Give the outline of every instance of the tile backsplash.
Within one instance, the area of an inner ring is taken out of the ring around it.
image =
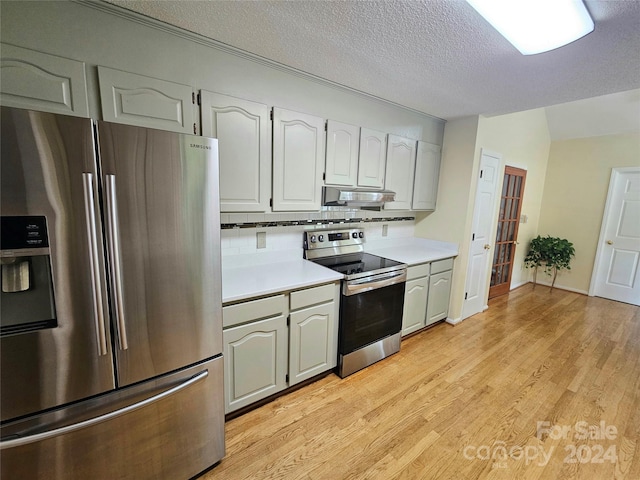
[[[356,211],[348,211],[332,210],[332,211],[272,214],[221,214],[221,238],[222,256],[290,251],[302,255],[303,232],[309,230],[324,230],[340,228],[365,228],[365,240],[380,240],[385,232],[387,238],[413,237],[415,220],[413,213],[400,211],[394,212],[385,211],[377,212],[360,210]]]

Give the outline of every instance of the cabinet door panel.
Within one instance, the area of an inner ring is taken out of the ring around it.
[[[329,120],[327,127],[327,140],[325,174],[326,172],[325,184],[332,185],[355,186],[357,182],[359,139],[359,127]]]
[[[89,117],[89,113],[84,63],[23,48],[2,44],[0,96],[3,105],[7,106],[76,116]]]
[[[359,187],[384,188],[385,174],[387,140],[385,133],[363,128],[361,128],[360,135],[359,157],[358,170],[358,179],[357,183]]]
[[[385,204],[385,210],[407,210],[411,208],[413,189],[414,175],[416,155],[416,141],[394,135],[389,135],[387,147],[387,160],[386,169],[385,188],[396,193],[396,200]]]
[[[274,108],[273,141],[273,211],[314,211],[320,209],[321,201],[322,173],[324,162],[324,120],[318,117],[282,109]]]
[[[98,71],[103,119],[112,122],[173,131],[184,133],[194,133],[192,96],[194,90],[189,86],[99,66]]]
[[[417,148],[414,187],[412,209],[417,210],[435,210],[436,204],[441,156],[441,146],[420,141],[419,140]]]
[[[278,392],[286,387],[287,349],[287,334],[286,320],[283,316],[251,323],[223,330],[223,339],[225,347],[225,414]]]
[[[222,212],[263,212],[268,210],[269,206],[271,174],[271,136],[269,114],[269,108],[265,105],[211,92],[201,91],[201,119],[203,134],[219,139],[220,186],[220,203]]]
[[[425,326],[425,318],[426,314],[429,285],[429,277],[420,277],[406,282],[404,306],[403,309],[403,317],[402,334],[403,336],[418,330]]]
[[[426,326],[438,321],[446,318],[448,314],[449,299],[451,286],[452,270],[433,275],[429,278],[429,291],[426,322]]]
[[[293,385],[335,367],[337,362],[337,354],[334,339],[336,332],[335,326],[337,315],[336,302],[331,302],[290,313],[290,352],[289,375],[289,385]]]

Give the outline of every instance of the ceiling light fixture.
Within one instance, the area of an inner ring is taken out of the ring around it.
[[[465,0],[524,55],[530,55],[545,52],[573,42],[594,30],[594,23],[587,10],[582,0]]]

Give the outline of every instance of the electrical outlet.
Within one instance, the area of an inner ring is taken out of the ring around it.
[[[382,236],[385,237],[388,235],[388,226],[387,224],[383,224],[382,227]]]
[[[256,235],[256,245],[257,249],[261,249],[266,248],[266,232],[257,232]]]

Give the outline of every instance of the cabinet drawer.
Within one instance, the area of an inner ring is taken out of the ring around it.
[[[225,328],[244,323],[270,317],[276,316],[286,311],[286,304],[285,295],[281,295],[274,296],[232,305],[223,307],[223,328]]]
[[[408,267],[407,274],[407,280],[410,280],[422,277],[429,276],[430,274],[430,263],[426,263],[422,264]]]
[[[335,300],[336,284],[328,284],[297,291],[291,292],[290,297],[290,305],[292,311],[312,305]]]
[[[435,274],[449,270],[452,270],[453,266],[453,258],[449,258],[442,260],[436,261],[431,263],[431,275]]]

